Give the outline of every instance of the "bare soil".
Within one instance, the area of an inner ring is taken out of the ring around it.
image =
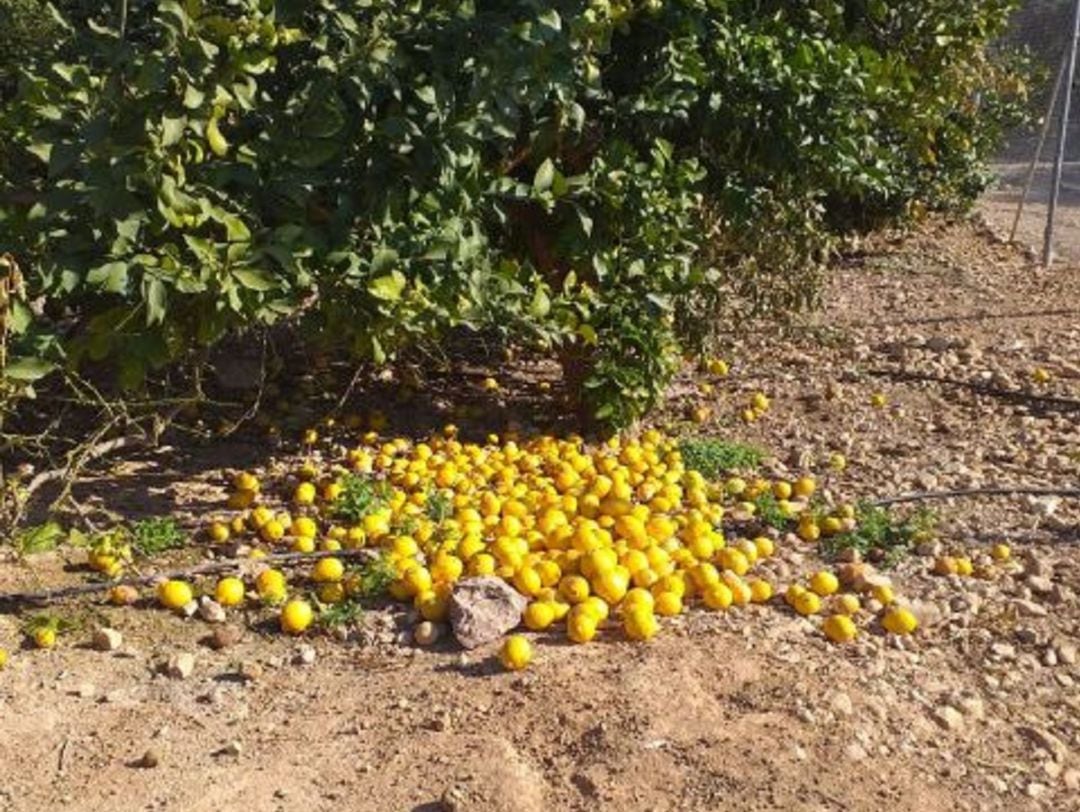
[[[775,606],[677,618],[648,646],[611,639],[577,648],[553,636],[536,639],[537,659],[523,675],[501,672],[487,649],[463,654],[448,642],[424,650],[395,641],[407,618],[391,610],[370,612],[359,640],[313,637],[314,662],[303,664],[296,646],[247,617],[242,641],[218,652],[203,644],[210,627],[159,613],[83,604],[67,608],[88,629],[105,622],[125,635],[122,651],[105,655],[86,646],[90,632],[72,632],[52,651],[15,650],[0,677],[0,809],[9,810],[462,810],[997,810],[1080,809],[1080,667],[1075,659],[1080,630],[1080,506],[1075,498],[969,496],[935,501],[945,547],[977,553],[994,541],[1011,539],[1018,563],[994,581],[932,577],[929,558],[913,554],[892,573],[899,592],[918,604],[924,628],[904,642],[868,633],[852,646],[832,647],[808,621]],[[1026,257],[972,224],[934,222],[915,233],[870,241],[834,270],[820,315],[796,328],[746,323],[727,349],[734,371],[706,395],[691,375],[677,382],[664,424],[675,431],[720,435],[768,448],[767,473],[820,472],[830,452],[846,453],[850,466],[823,483],[839,499],[886,497],[908,492],[1000,486],[1080,487],[1080,270],[1062,265],[1041,273]],[[142,457],[99,473],[96,496],[122,512],[200,516],[223,502],[220,470],[266,462],[271,452],[249,442]],[[0,591],[78,581],[77,550],[0,563]],[[785,540],[772,570],[780,583],[821,566],[811,548]],[[752,391],[768,392],[774,407],[761,421],[745,426],[737,417]],[[195,673],[181,681],[162,674],[161,663],[180,650],[195,653]],[[15,649],[19,638],[17,616],[0,614],[0,646]],[[686,423],[687,410],[706,402],[715,418],[706,427]],[[526,428],[546,421],[538,407],[511,417]],[[514,372],[527,383],[553,373],[544,366]],[[1036,365],[1053,373],[1047,385],[1031,382]],[[875,391],[889,398],[884,410],[868,404]]]

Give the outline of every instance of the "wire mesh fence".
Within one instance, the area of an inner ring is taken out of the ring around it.
[[[1072,44],[1076,10],[1080,0],[1024,0],[1014,15],[1003,47],[1024,48],[1032,58],[1038,79],[1032,95],[1033,106],[1040,114],[1035,122],[1010,134],[993,165],[997,179],[982,201],[983,214],[997,232],[1008,235],[1042,255],[1046,245],[1046,228],[1055,188],[1055,160],[1062,145],[1061,181],[1057,188],[1054,228],[1049,247],[1055,261],[1080,264],[1080,88],[1080,68],[1076,72],[1072,84],[1072,103],[1063,129],[1062,121],[1068,85],[1070,48]]]

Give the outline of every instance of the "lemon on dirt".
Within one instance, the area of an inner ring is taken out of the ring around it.
[[[220,579],[215,588],[215,600],[221,605],[225,607],[234,607],[242,604],[245,598],[245,587],[243,581],[239,578],[230,576]]]
[[[230,537],[230,529],[228,525],[220,521],[213,521],[209,526],[207,532],[209,539],[214,543],[220,544],[226,542]]]
[[[798,614],[805,616],[816,614],[820,612],[821,608],[821,601],[819,595],[813,591],[805,590],[795,597],[793,601],[793,607]]]
[[[297,505],[304,506],[309,506],[315,503],[317,492],[315,484],[311,482],[305,481],[297,485],[293,495],[293,500]]]
[[[623,615],[623,629],[627,638],[636,641],[646,641],[654,637],[660,627],[651,607],[638,603],[626,610]]]
[[[567,619],[567,635],[572,642],[581,644],[590,642],[597,634],[599,622],[596,616],[585,609],[582,605],[577,605],[569,613]]]
[[[828,617],[823,621],[822,630],[827,637],[834,643],[846,643],[854,640],[857,635],[857,628],[855,624],[849,616],[845,614],[835,614]]]
[[[312,579],[317,583],[328,583],[339,582],[344,577],[345,567],[341,559],[334,557],[327,557],[319,560],[315,565],[312,572]]]
[[[545,601],[533,601],[526,608],[523,614],[523,620],[526,627],[533,631],[543,631],[549,628],[554,622],[556,618],[556,609],[552,602]]]
[[[262,600],[273,603],[283,601],[287,592],[287,583],[284,573],[275,569],[267,569],[257,574],[255,582],[256,590]]]
[[[832,606],[835,612],[839,614],[853,615],[859,612],[861,608],[861,603],[858,597],[853,594],[848,593],[835,596]]]
[[[533,655],[531,643],[524,636],[514,634],[505,640],[500,651],[500,660],[504,668],[513,671],[520,671],[527,667],[531,661]]]
[[[837,592],[839,588],[839,580],[835,574],[826,570],[815,572],[810,581],[810,589],[822,598],[833,594]]]
[[[110,603],[116,606],[125,606],[134,604],[139,598],[139,592],[135,587],[125,584],[121,584],[113,587],[109,590],[108,597]]]
[[[1005,543],[996,543],[991,549],[991,557],[996,561],[1001,562],[1005,562],[1009,560],[1011,556],[1011,549],[1009,545]]]
[[[913,612],[905,607],[893,606],[886,609],[881,620],[882,627],[887,631],[900,636],[910,635],[918,628],[918,622]]]
[[[51,627],[41,627],[34,631],[32,637],[34,643],[37,648],[44,649],[51,649],[56,645],[57,639],[57,633],[55,629]]]
[[[179,611],[194,599],[193,589],[187,582],[173,579],[162,582],[158,588],[158,600],[164,607],[173,611]]]
[[[314,613],[310,604],[302,599],[294,599],[289,601],[282,607],[279,620],[283,632],[292,635],[300,635],[312,624],[314,617]]]

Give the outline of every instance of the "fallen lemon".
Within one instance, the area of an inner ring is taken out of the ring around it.
[[[848,615],[842,614],[834,614],[825,619],[822,625],[822,629],[825,635],[832,641],[836,643],[845,643],[854,640],[857,635],[857,628],[855,624]]]
[[[215,600],[221,605],[227,607],[237,606],[243,603],[245,596],[245,590],[244,583],[238,578],[229,576],[221,579],[217,584],[215,590]]]
[[[179,580],[167,580],[158,587],[158,597],[160,602],[164,607],[174,611],[178,611],[191,602],[194,597],[192,587],[186,582]]]
[[[505,640],[500,652],[500,661],[507,670],[516,671],[523,670],[532,661],[532,647],[528,640],[522,635],[512,635]]]
[[[287,602],[282,608],[280,615],[280,622],[282,630],[287,634],[298,635],[304,632],[312,623],[314,614],[311,606],[307,601],[300,599],[294,599]]]

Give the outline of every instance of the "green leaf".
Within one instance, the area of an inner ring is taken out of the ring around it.
[[[182,137],[187,124],[187,118],[183,116],[176,118],[166,116],[162,118],[162,146],[172,146],[179,142]]]
[[[535,174],[533,182],[533,189],[538,192],[544,192],[551,188],[553,182],[555,177],[555,166],[549,157],[540,165]]]
[[[155,276],[144,280],[144,297],[147,307],[147,326],[164,323],[166,315],[166,288],[164,283]]]
[[[55,522],[47,522],[40,525],[26,529],[17,534],[12,545],[19,555],[27,555],[45,552],[52,550],[65,538],[65,534],[61,526]]]
[[[399,271],[395,270],[390,273],[376,278],[370,281],[367,287],[368,292],[376,298],[385,301],[394,302],[399,301],[407,283],[407,278]]]
[[[184,107],[191,110],[201,108],[205,100],[205,93],[190,85],[185,87],[183,101]]]
[[[548,315],[551,309],[550,299],[542,287],[537,287],[534,293],[533,299],[530,308],[531,315],[535,318],[540,319]]]
[[[562,27],[561,22],[561,17],[556,9],[551,9],[540,14],[537,19],[540,24],[556,32],[560,31]]]
[[[237,268],[232,271],[232,275],[238,280],[243,287],[254,291],[263,292],[275,289],[277,287],[271,275],[261,269],[245,268]]]
[[[124,262],[114,261],[90,270],[87,274],[86,280],[88,284],[95,285],[108,292],[115,293],[123,293],[127,290],[129,265]]]
[[[2,377],[24,382],[32,382],[43,378],[56,368],[55,364],[41,358],[24,356],[13,360],[0,370]]]

